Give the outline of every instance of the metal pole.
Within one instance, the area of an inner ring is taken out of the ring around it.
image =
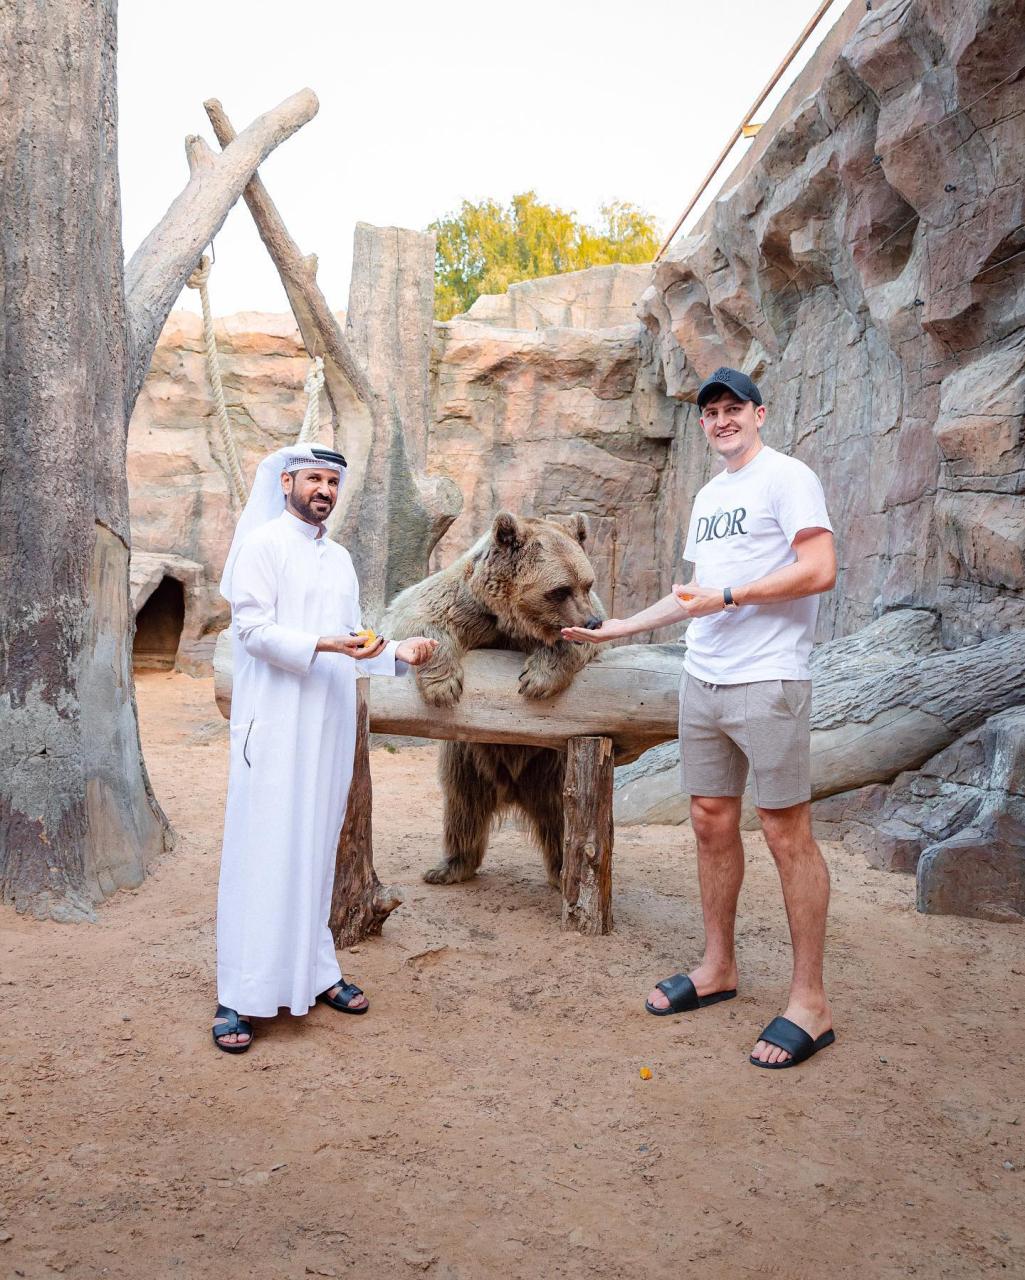
[[[767,84],[741,121],[692,198],[655,255],[654,262],[658,261],[668,247],[686,219],[742,134],[744,126],[748,124],[777,83],[821,19],[835,0],[823,0]]]

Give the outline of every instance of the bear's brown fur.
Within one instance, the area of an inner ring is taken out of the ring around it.
[[[433,658],[415,674],[425,700],[436,706],[453,706],[463,693],[462,655],[478,647],[520,650],[527,656],[518,684],[521,695],[538,700],[559,693],[597,653],[597,646],[568,644],[560,638],[561,627],[596,625],[605,613],[593,591],[594,571],[582,548],[588,533],[586,517],[578,513],[569,518],[568,527],[556,521],[519,517],[504,511],[495,518],[492,529],[452,565],[397,595],[383,621],[384,634],[396,638],[420,634],[440,641]],[[541,847],[550,882],[558,884],[562,862],[564,753],[544,748],[446,742],[442,744],[440,768],[445,804],[443,861],[423,874],[428,883],[449,883],[470,879],[481,865],[493,821],[512,805],[524,812]]]

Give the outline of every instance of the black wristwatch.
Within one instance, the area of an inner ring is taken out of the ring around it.
[[[724,611],[735,611],[740,607],[734,600],[731,588],[728,587],[723,589]]]

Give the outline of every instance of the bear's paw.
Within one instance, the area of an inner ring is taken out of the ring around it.
[[[429,884],[449,884],[461,882],[474,878],[477,869],[464,867],[457,863],[444,861],[425,871],[422,875],[423,881]]]
[[[520,695],[533,700],[542,700],[553,696],[567,687],[571,678],[557,669],[548,668],[537,665],[528,665],[520,674],[518,683]]]
[[[425,672],[418,675],[418,682],[421,694],[428,703],[437,707],[451,707],[459,702],[463,689],[463,675],[461,670],[435,672]]]

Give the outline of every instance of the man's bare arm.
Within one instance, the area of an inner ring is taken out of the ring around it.
[[[832,533],[824,529],[809,529],[798,532],[793,544],[797,561],[750,583],[731,588],[734,602],[739,605],[758,605],[784,602],[822,593],[833,588],[836,576],[835,546]],[[707,588],[691,583],[673,589],[684,617],[689,619],[713,614],[723,609],[723,594],[721,588]],[[682,599],[681,595],[690,595],[690,599]]]
[[[837,574],[833,533],[823,529],[809,529],[798,532],[793,545],[798,560],[753,582],[732,589],[733,599],[739,605],[769,604],[802,598],[831,590]],[[563,638],[571,641],[602,643],[723,611],[724,604],[722,588],[703,587],[692,582],[687,584],[675,584],[672,593],[648,608],[626,619],[607,619],[600,629],[568,628],[562,631]]]
[[[580,627],[562,629],[562,638],[576,642],[601,643],[680,623],[687,617],[680,602],[675,595],[669,594],[651,606],[625,619],[606,619],[600,628],[592,630]]]
[[[754,582],[733,589],[734,600],[739,604],[762,604],[782,602],[819,594],[832,589],[836,579],[836,561],[834,539],[831,531],[820,529],[799,531],[793,545],[797,558],[796,563],[779,569]]]

